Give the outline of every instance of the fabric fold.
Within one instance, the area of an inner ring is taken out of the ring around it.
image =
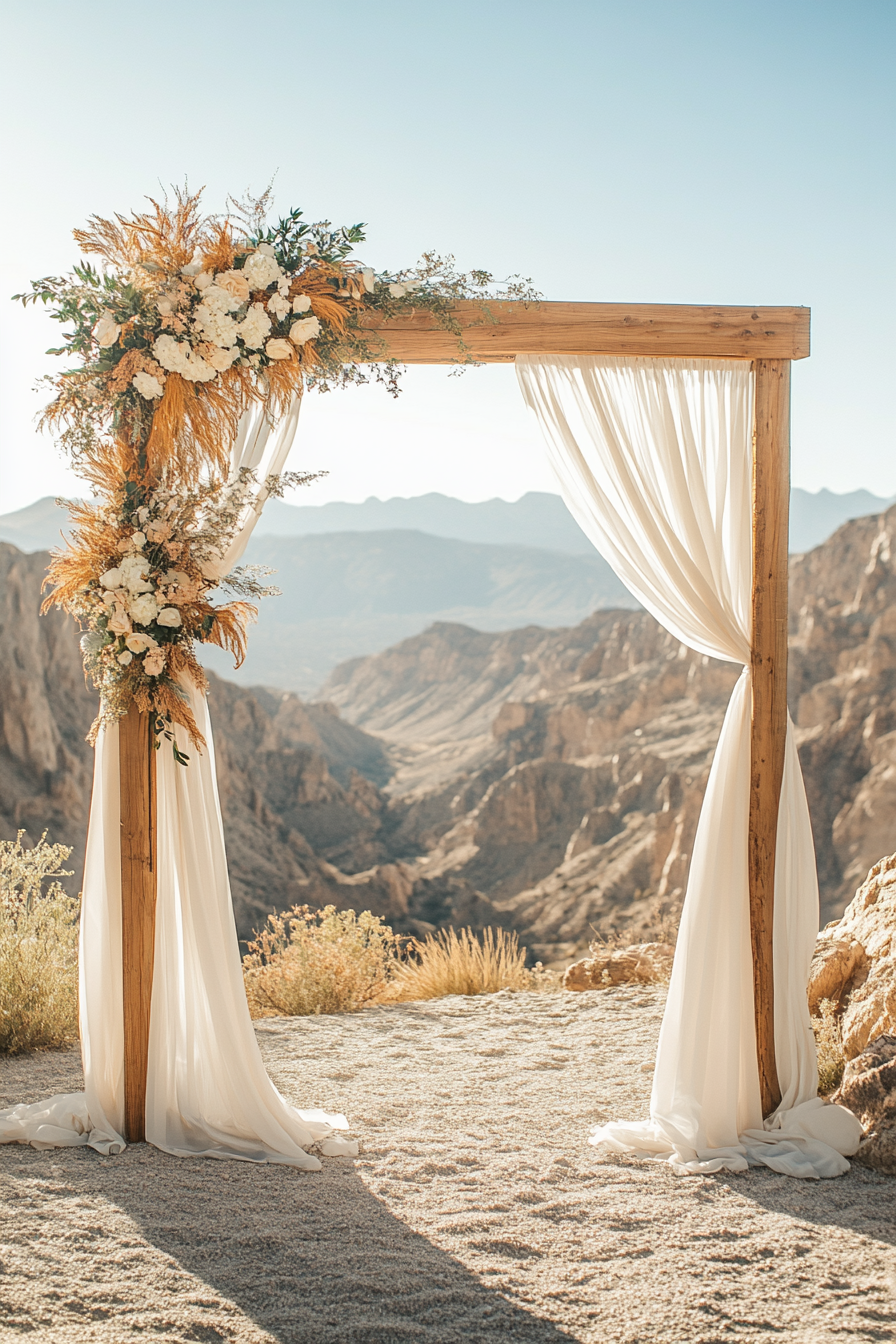
[[[213,735],[206,698],[192,682],[184,681],[183,689],[207,747],[197,752],[180,726],[175,729],[177,745],[191,759],[186,767],[177,764],[168,743],[163,743],[157,758],[157,901],[147,1089],[146,1136],[153,1145],[178,1156],[204,1156],[286,1164],[310,1171],[321,1169],[320,1160],[304,1149],[323,1142],[325,1155],[357,1152],[357,1145],[339,1136],[349,1125],[344,1115],[294,1108],[280,1095],[264,1069],[246,1001],[230,889],[214,759]],[[81,1042],[86,1091],[0,1112],[0,1142],[23,1142],[38,1147],[89,1145],[107,1155],[124,1149],[124,1052],[122,975],[119,734],[115,726],[101,730],[97,742],[82,899],[79,964]],[[266,478],[282,471],[296,431],[300,404],[296,399],[276,430],[258,407],[245,414],[231,452],[231,474],[247,467],[257,472],[259,485],[242,526],[222,560],[222,571],[238,563],[267,497]]]
[[[862,1130],[850,1112],[818,1102],[816,1056],[805,991],[818,923],[818,893],[811,825],[791,723],[788,732],[780,808],[775,886],[775,955],[776,1053],[783,1100],[774,1117],[763,1124],[755,1040],[749,907],[748,844],[750,770],[752,505],[751,500],[753,374],[747,361],[557,356],[519,356],[515,362],[524,399],[539,421],[564,500],[580,526],[645,608],[682,643],[703,654],[743,665],[724,719],[696,832],[687,889],[657,1054],[649,1121],[602,1125],[590,1141],[615,1151],[638,1151],[665,1157],[679,1172],[738,1170],[759,1162],[795,1176],[831,1176],[849,1168],[844,1158],[856,1150]]]

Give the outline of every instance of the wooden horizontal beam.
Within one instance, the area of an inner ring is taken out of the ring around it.
[[[673,305],[554,302],[517,302],[490,303],[486,314],[478,303],[459,302],[455,309],[470,357],[479,362],[511,362],[519,354],[595,354],[750,359],[800,359],[809,356],[810,309],[798,307],[718,307]],[[458,336],[437,326],[430,314],[423,313],[381,320],[371,313],[362,320],[362,326],[381,337],[384,351],[375,353],[372,363],[389,359],[408,364],[449,364],[459,361]]]

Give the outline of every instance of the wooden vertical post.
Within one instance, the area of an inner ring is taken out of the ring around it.
[[[784,766],[787,720],[788,546],[790,478],[790,360],[758,360],[754,362],[755,379],[753,464],[752,674],[751,773],[749,829],[749,883],[756,1039],[763,1116],[768,1117],[782,1100],[775,1056],[773,935],[775,866],[778,814]]]
[[[150,716],[133,707],[119,722],[121,833],[122,943],[124,1038],[125,1138],[130,1143],[144,1141],[150,1012],[153,975],[156,890],[156,758]]]

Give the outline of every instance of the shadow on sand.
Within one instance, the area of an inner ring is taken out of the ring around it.
[[[283,1344],[384,1344],[414,1341],[453,1344],[514,1340],[534,1344],[568,1344],[572,1337],[551,1322],[512,1304],[453,1257],[404,1225],[362,1182],[349,1159],[325,1159],[322,1173],[309,1175],[283,1167],[204,1159],[177,1159],[147,1145],[137,1145],[111,1160],[82,1149],[52,1152],[55,1180],[62,1179],[74,1199],[109,1200],[133,1220],[146,1243],[174,1259],[186,1272],[227,1299],[251,1322]],[[198,1318],[176,1337],[211,1344],[233,1337],[202,1321]],[[6,1177],[35,1177],[51,1155],[30,1153],[32,1160],[8,1165]],[[153,1290],[146,1282],[147,1307]]]

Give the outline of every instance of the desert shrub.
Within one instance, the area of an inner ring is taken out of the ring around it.
[[[548,978],[550,973],[528,971],[525,964],[526,951],[519,947],[517,935],[501,929],[488,928],[478,937],[468,928],[457,931],[450,929],[428,936],[421,942],[415,941],[402,963],[396,967],[389,997],[394,1001],[411,1001],[436,998],[454,994],[471,995],[491,993],[503,989],[526,989],[535,987],[538,975]]]
[[[32,850],[22,848],[23,830],[14,841],[0,841],[0,1053],[10,1054],[62,1046],[77,1038],[78,1015],[77,930],[78,899],[68,896],[56,878],[72,875],[61,867],[72,851],[68,846],[46,843],[46,831]]]
[[[820,1095],[827,1095],[835,1091],[842,1079],[845,1066],[841,1025],[837,1012],[836,1004],[828,999],[822,999],[819,1004],[819,1014],[811,1019],[816,1041],[818,1074],[818,1090]]]
[[[369,912],[337,911],[332,905],[315,912],[307,906],[295,906],[288,912],[270,915],[264,928],[249,945],[243,965],[247,996],[252,1017],[293,1016],[354,1011],[368,1004],[379,1001],[387,990],[401,941],[381,919]]]

